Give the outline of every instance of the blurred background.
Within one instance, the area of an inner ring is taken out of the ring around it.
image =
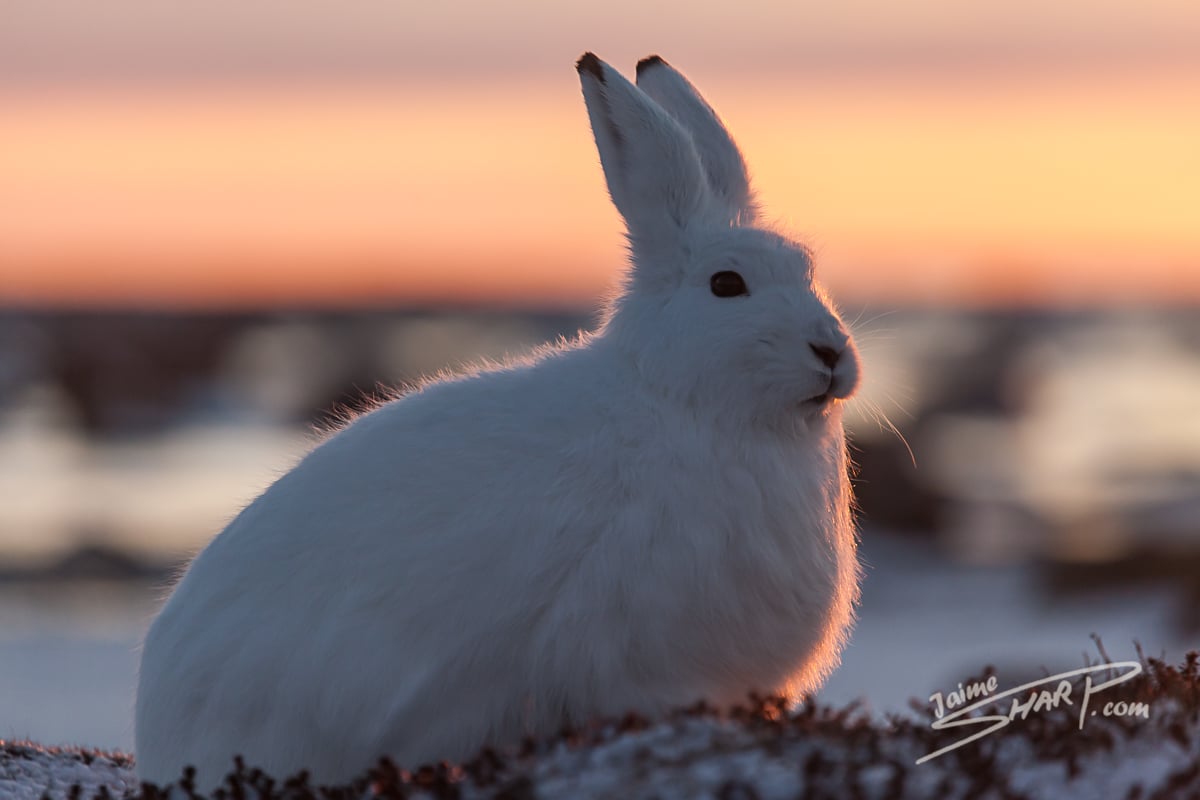
[[[1080,665],[1095,632],[1115,659],[1133,657],[1133,639],[1172,659],[1200,643],[1200,55],[1200,7],[1189,0],[1020,0],[738,4],[551,3],[261,2],[17,0],[0,9],[0,737],[129,749],[137,642],[178,567],[315,440],[315,429],[378,391],[481,356],[500,357],[594,324],[596,304],[624,270],[620,220],[607,199],[572,63],[587,48],[630,74],[637,59],[657,52],[685,71],[720,111],[743,147],[768,214],[816,250],[819,275],[853,323],[866,360],[866,385],[849,410],[867,573],[859,629],[822,698],[893,712],[996,664],[1003,685]]]

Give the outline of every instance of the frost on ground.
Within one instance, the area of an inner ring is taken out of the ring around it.
[[[226,798],[460,798],[874,798],[1200,798],[1200,654],[1192,652],[1179,668],[1146,658],[1144,673],[1122,686],[1121,700],[1149,704],[1149,718],[1094,718],[1080,730],[1077,717],[1068,707],[1015,720],[1006,728],[919,765],[915,760],[960,740],[979,728],[934,731],[928,721],[907,717],[878,722],[850,708],[837,710],[808,703],[790,713],[779,699],[755,700],[750,708],[721,715],[700,705],[653,724],[632,716],[501,753],[487,750],[468,763],[401,770],[386,762],[348,786],[313,788],[302,776],[282,782],[240,767],[214,795]],[[6,800],[118,798],[152,800],[166,796],[160,788],[137,785],[129,756],[0,742],[0,798]],[[185,779],[172,797],[198,797]]]
[[[0,800],[39,800],[43,797],[58,798],[78,797],[82,800],[101,796],[102,791],[115,798],[133,795],[137,785],[131,758],[122,754],[67,748],[44,748],[29,742],[7,742],[0,739]]]

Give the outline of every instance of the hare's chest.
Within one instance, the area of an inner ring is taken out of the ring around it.
[[[848,622],[856,572],[852,533],[846,526],[844,476],[832,471],[817,473],[811,464],[790,462],[785,454],[763,454],[755,463],[731,457],[713,464],[704,481],[670,499],[661,498],[649,518],[654,519],[636,556],[623,561],[632,573],[626,585],[634,596],[629,606],[639,610],[627,631],[636,652],[674,651],[671,661],[693,665],[692,685],[701,686],[714,701],[727,704],[743,700],[746,688],[789,692],[816,655],[828,651],[830,635],[837,637]]]
[[[778,448],[753,451],[713,448],[704,470],[684,470],[681,465],[663,465],[659,476],[680,475],[679,482],[654,499],[652,515],[657,521],[654,534],[648,540],[653,551],[647,565],[673,558],[681,563],[680,573],[693,578],[727,610],[742,598],[769,597],[770,602],[786,605],[811,604],[832,591],[842,559],[849,500],[841,460]]]
[[[752,595],[768,592],[784,605],[791,599],[812,602],[829,591],[837,573],[839,536],[837,506],[844,501],[834,487],[840,482],[840,476],[809,461],[779,456],[774,459],[763,458],[760,463],[730,468],[728,482],[743,499],[728,516],[720,547],[712,553],[729,565],[730,581],[739,581],[741,571],[754,577]],[[730,586],[731,593],[740,587]]]

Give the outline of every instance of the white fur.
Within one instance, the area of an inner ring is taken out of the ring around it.
[[[252,503],[195,559],[150,629],[144,645],[136,712],[137,769],[142,779],[168,783],[193,763],[203,787],[221,780],[235,754],[280,776],[306,767],[321,783],[351,778],[386,753],[404,765],[471,757],[477,748],[633,710],[652,715],[702,698],[720,706],[743,702],[749,689],[797,694],[814,689],[836,664],[857,598],[858,573],[839,403],[858,384],[858,360],[844,327],[814,285],[808,253],[782,236],[750,225],[753,199],[728,176],[747,175],[740,154],[714,114],[691,113],[705,101],[664,61],[644,70],[671,113],[606,65],[584,58],[579,74],[612,198],[627,222],[633,250],[633,272],[598,331],[497,368],[439,380],[350,422]],[[708,278],[720,270],[738,270],[750,288],[749,296],[715,298]],[[821,363],[810,343],[845,351],[833,371]],[[829,401],[804,402],[828,390]]]

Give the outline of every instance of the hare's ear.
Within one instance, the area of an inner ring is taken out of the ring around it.
[[[611,67],[590,53],[585,53],[577,63],[585,102],[608,188],[614,204],[625,220],[635,252],[679,245],[684,228],[695,216],[710,212],[715,204],[705,178],[701,162],[690,136],[673,117]]]
[[[757,207],[742,154],[716,113],[695,88],[684,76],[659,56],[653,55],[638,62],[636,72],[637,86],[677,120],[690,134],[699,155],[713,193],[728,209],[732,220],[736,222],[751,222],[757,214]]]

